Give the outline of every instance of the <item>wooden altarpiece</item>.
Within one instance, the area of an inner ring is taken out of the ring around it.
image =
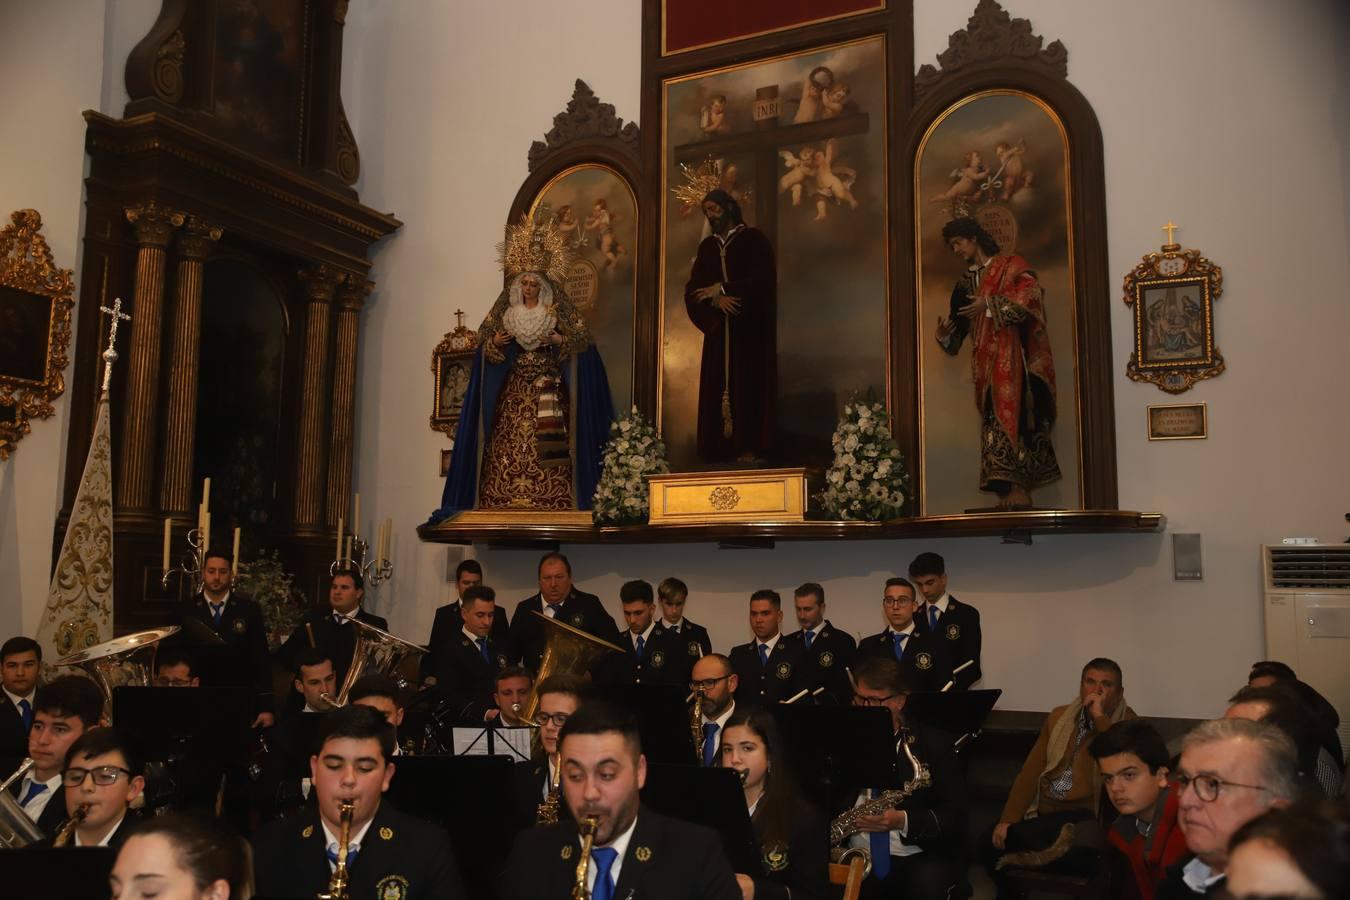
[[[107,328],[98,308],[120,295],[132,318],[112,388],[115,485],[116,630],[164,625],[184,590],[179,582],[160,587],[162,519],[173,519],[175,564],[200,500],[201,476],[222,476],[200,465],[202,424],[218,411],[198,408],[203,342],[203,296],[226,294],[213,313],[230,327],[229,287],[212,280],[242,273],[270,299],[277,365],[267,453],[275,478],[258,489],[257,508],[215,518],[216,546],[234,525],[243,525],[246,548],[277,548],[297,587],[313,600],[323,599],[337,520],[349,517],[357,353],[361,310],[372,288],[368,255],[372,245],[401,226],[398,219],[360,204],[355,187],[360,171],[359,153],[339,96],[346,0],[282,0],[231,11],[226,4],[164,0],[157,21],[126,59],[128,102],[121,119],[86,111],[88,168],[83,264],[67,460],[82,460],[87,452],[98,391],[100,335]],[[55,530],[58,547],[80,479],[80,465],[66,466],[64,505]],[[217,421],[213,440],[232,439]],[[218,485],[211,508],[223,507]]]

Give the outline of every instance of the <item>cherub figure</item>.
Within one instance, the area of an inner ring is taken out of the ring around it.
[[[586,231],[595,235],[595,247],[605,259],[605,270],[615,270],[619,261],[626,251],[618,241],[612,231],[613,217],[608,209],[606,199],[600,198],[594,202],[592,210],[588,216],[584,226]]]
[[[850,190],[856,179],[856,171],[850,167],[834,164],[834,156],[836,144],[835,139],[829,139],[826,143],[824,152],[817,151],[815,156],[817,189],[816,196],[817,222],[827,218],[827,201],[845,202],[854,210],[860,205]]]
[[[995,174],[995,179],[1001,179],[1003,185],[1001,195],[1002,200],[1009,200],[1019,191],[1029,185],[1031,174],[1026,168],[1023,157],[1026,150],[1025,140],[1021,140],[1015,146],[1006,142],[1001,142],[996,145],[995,151],[1000,163],[999,172]]]
[[[960,168],[953,170],[949,176],[957,180],[945,193],[931,199],[931,203],[940,203],[948,201],[970,198],[979,193],[981,184],[990,176],[978,152],[971,150],[963,156]]]
[[[790,191],[793,206],[800,206],[804,185],[809,180],[817,175],[817,158],[818,152],[813,146],[803,146],[800,151],[800,156],[794,155],[791,151],[779,149],[779,154],[786,166],[788,171],[779,178],[779,192]]]
[[[792,123],[797,124],[815,121],[820,117],[822,94],[833,86],[834,78],[832,70],[822,65],[812,69],[803,81],[801,98]]]
[[[717,95],[711,98],[709,105],[700,108],[700,129],[704,135],[709,136],[725,134],[730,132],[731,128],[726,116],[726,109],[727,101],[725,95]]]
[[[567,245],[574,248],[579,249],[586,240],[581,232],[581,224],[576,217],[575,212],[570,204],[560,206],[556,215],[558,229]]]
[[[836,83],[822,93],[821,103],[823,110],[822,118],[829,119],[843,115],[851,109],[852,105],[850,100],[851,89],[846,82],[841,81]]]

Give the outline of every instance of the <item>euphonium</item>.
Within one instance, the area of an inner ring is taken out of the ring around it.
[[[24,760],[22,765],[0,785],[0,849],[8,848],[16,849],[41,840],[44,836],[42,832],[25,812],[8,789],[13,783],[23,778],[35,765],[35,761],[29,758]]]
[[[318,900],[350,900],[347,862],[349,849],[351,825],[354,811],[354,802],[344,801],[339,804],[340,820],[340,832],[338,842],[337,858],[327,891],[317,895]]]
[[[578,831],[582,838],[580,858],[575,871],[575,880],[570,900],[589,900],[591,893],[587,888],[587,877],[591,853],[598,826],[598,817],[587,817],[580,820],[578,824]]]
[[[53,840],[52,847],[63,847],[68,845],[78,825],[82,823],[88,814],[90,803],[81,803],[69,819],[61,825]]]
[[[169,626],[125,635],[82,650],[58,660],[54,666],[78,666],[86,671],[102,692],[105,700],[104,719],[111,724],[113,689],[122,686],[144,687],[152,685],[153,663],[158,643],[180,631],[179,626]]]
[[[328,702],[336,708],[346,705],[350,689],[361,676],[377,672],[395,679],[401,689],[407,687],[407,681],[399,675],[398,670],[405,661],[427,652],[426,648],[401,639],[383,630],[356,619],[351,619],[349,624],[357,628],[352,660],[336,698],[330,698]]]
[[[538,671],[520,717],[526,723],[532,722],[538,710],[538,685],[545,681],[550,675],[564,672],[583,676],[598,658],[613,653],[623,653],[624,649],[561,621],[531,610],[530,614],[540,619],[545,636],[545,644]]]
[[[545,799],[538,805],[536,813],[536,825],[551,825],[557,823],[559,816],[561,800],[560,791],[560,774],[561,766],[559,757],[556,761],[551,778],[550,789]]]
[[[919,790],[932,784],[929,768],[913,754],[905,735],[901,736],[900,745],[914,772],[914,776],[903,784],[900,789],[885,791],[879,795],[842,813],[831,822],[830,828],[831,860],[837,863],[847,863],[852,856],[861,855],[866,862],[865,876],[871,872],[870,853],[866,850],[842,846],[847,839],[860,831],[857,823],[860,818],[878,815],[897,806]]]

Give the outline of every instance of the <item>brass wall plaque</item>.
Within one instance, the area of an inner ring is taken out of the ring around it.
[[[1148,425],[1148,437],[1150,441],[1200,439],[1207,438],[1207,404],[1202,403],[1194,404],[1175,404],[1151,405],[1147,407]]]

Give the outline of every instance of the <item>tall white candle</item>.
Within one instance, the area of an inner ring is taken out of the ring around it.
[[[239,561],[241,528],[235,527],[233,534],[232,569],[232,577],[237,575]]]
[[[337,534],[335,554],[335,562],[340,562],[342,557],[343,519],[339,517],[337,525]]]
[[[171,519],[167,516],[164,520],[163,535],[162,569],[165,573],[169,570],[171,545]]]
[[[354,497],[354,504],[351,529],[352,535],[359,536],[361,533],[361,499],[358,491]]]
[[[202,504],[203,509],[209,512],[209,505],[211,481],[210,477],[204,478]]]

